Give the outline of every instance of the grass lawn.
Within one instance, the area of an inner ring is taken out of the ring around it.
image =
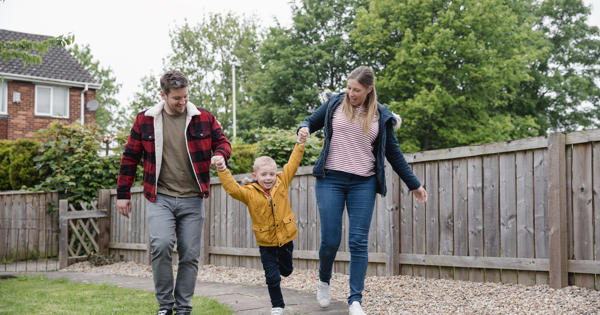
[[[69,281],[65,279],[54,280],[39,276],[35,277],[24,276],[22,277],[0,280],[0,314],[147,314],[155,314],[157,310],[157,304],[153,293],[147,291],[128,289],[106,284],[87,284]],[[234,314],[230,308],[213,300],[195,296],[192,301],[193,307],[193,314]]]

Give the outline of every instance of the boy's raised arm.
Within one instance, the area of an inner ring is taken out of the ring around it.
[[[307,130],[302,129],[298,133],[297,143],[286,165],[284,165],[283,170],[281,177],[285,185],[289,184],[293,178],[301,162],[305,149],[305,143],[309,134]]]

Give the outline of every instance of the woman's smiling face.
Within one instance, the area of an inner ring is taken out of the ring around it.
[[[359,106],[364,104],[367,95],[372,91],[372,87],[366,87],[361,84],[355,79],[348,79],[347,84],[347,88],[346,92],[349,97],[350,104],[353,106]]]

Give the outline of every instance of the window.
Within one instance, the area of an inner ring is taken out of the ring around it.
[[[7,114],[8,92],[7,85],[7,84],[5,80],[0,79],[0,114]]]
[[[60,87],[44,86],[36,85],[35,108],[35,114],[38,115],[68,118],[69,114],[69,93],[68,88]]]

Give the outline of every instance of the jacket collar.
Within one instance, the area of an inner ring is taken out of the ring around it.
[[[164,107],[164,101],[162,101],[156,104],[145,112],[145,116],[148,116],[156,118],[162,111]],[[197,107],[192,103],[188,102],[186,105],[187,116],[192,116],[199,115],[201,114]]]

